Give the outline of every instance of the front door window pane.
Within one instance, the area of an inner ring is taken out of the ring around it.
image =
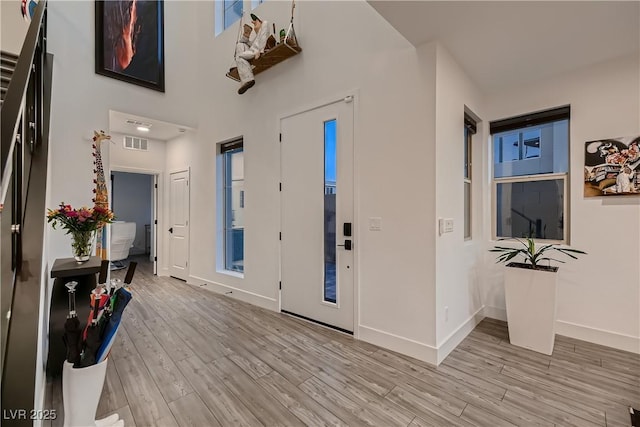
[[[337,174],[336,173],[337,160],[336,143],[336,119],[324,122],[324,236],[324,301],[335,303],[337,302],[336,288],[336,232],[337,228],[336,219]]]

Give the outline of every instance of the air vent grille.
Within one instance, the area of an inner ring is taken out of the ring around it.
[[[124,147],[128,149],[143,151],[148,151],[148,141],[147,139],[131,136],[124,136]]]

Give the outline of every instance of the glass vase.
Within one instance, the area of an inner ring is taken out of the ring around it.
[[[82,263],[88,261],[91,255],[93,243],[94,243],[95,239],[96,232],[95,231],[74,231],[71,233],[72,237],[72,251],[75,259],[78,263]]]

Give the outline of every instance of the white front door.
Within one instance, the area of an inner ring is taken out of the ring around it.
[[[169,243],[169,274],[174,277],[184,280],[188,279],[188,262],[189,218],[189,171],[181,171],[170,174],[170,223],[169,234],[170,238]]]
[[[281,305],[282,311],[350,332],[354,331],[354,247],[355,227],[353,223],[353,104],[351,98],[297,114],[281,120],[281,178],[282,182],[281,199]]]

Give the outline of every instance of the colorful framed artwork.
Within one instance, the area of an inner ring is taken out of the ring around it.
[[[163,0],[95,0],[95,73],[163,92],[165,91],[164,66]]]
[[[640,136],[624,137],[591,141],[585,142],[584,191],[584,197],[623,195],[640,195]]]

